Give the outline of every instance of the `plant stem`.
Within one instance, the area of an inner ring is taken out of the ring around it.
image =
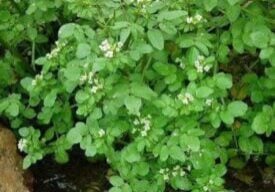
[[[144,79],[144,77],[145,73],[151,62],[152,58],[153,57],[149,57],[147,62],[144,68],[143,67],[142,75],[142,79]]]
[[[34,39],[32,42],[32,49],[31,62],[32,67],[34,71],[36,71],[35,64],[35,49],[36,45]]]

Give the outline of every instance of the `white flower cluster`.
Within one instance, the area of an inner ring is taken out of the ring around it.
[[[182,177],[186,175],[186,172],[178,165],[176,166],[172,169],[170,170],[169,168],[161,169],[160,168],[159,173],[163,175],[163,179],[166,181],[170,179],[171,175],[173,177],[180,176]]]
[[[103,89],[103,85],[104,84],[100,83],[99,79],[94,77],[94,73],[92,72],[87,73],[85,72],[80,78],[80,84],[83,84],[87,82],[88,84],[92,85],[91,91],[92,93],[96,93],[98,90]]]
[[[169,180],[169,175],[170,171],[169,168],[164,168],[166,169],[161,169],[160,168],[159,173],[163,175],[163,179],[166,181]]]
[[[147,117],[143,118],[136,118],[133,123],[134,123],[135,126],[139,126],[142,128],[140,129],[134,128],[132,132],[132,133],[136,133],[139,130],[142,137],[144,137],[148,135],[148,132],[151,128],[151,117],[149,114]]]
[[[109,43],[109,42],[106,38],[101,44],[99,47],[102,52],[103,52],[105,57],[108,58],[113,58],[114,54],[120,51],[123,45],[123,43],[121,42],[116,43],[118,44],[113,44],[113,45]]]
[[[103,84],[99,82],[99,79],[95,78],[93,81],[93,85],[91,89],[91,92],[94,93],[95,93],[99,90],[103,89]]]
[[[101,137],[105,136],[106,133],[104,129],[100,129],[98,132],[99,137]]]
[[[34,77],[36,78],[32,80],[31,84],[32,86],[36,86],[38,81],[44,80],[43,79],[43,74],[39,74]]]
[[[180,68],[185,69],[185,65],[181,59],[180,58],[176,58],[175,62],[178,63],[179,63]]]
[[[23,152],[27,145],[28,141],[25,139],[20,139],[18,143],[18,147],[19,151]]]
[[[203,18],[200,14],[196,14],[196,15],[192,17],[188,17],[186,18],[186,22],[189,24],[194,24],[195,25],[199,23],[203,20]]]
[[[206,192],[206,191],[210,191],[209,186],[210,185],[213,185],[214,183],[214,182],[211,178],[209,181],[209,185],[207,185],[203,187],[203,190]]]
[[[205,65],[205,57],[200,55],[200,57],[199,55],[195,62],[195,66],[198,73],[209,72],[209,71],[211,68],[211,66],[209,65]]]
[[[183,169],[180,169],[182,168],[178,165],[174,167],[172,173],[173,176],[175,177],[179,175],[180,176],[182,177],[187,174],[186,173]]]
[[[189,103],[194,101],[194,99],[193,95],[187,92],[188,93],[183,94],[179,94],[178,97],[178,98],[182,103],[186,105],[189,104]]]
[[[207,106],[211,106],[213,102],[213,99],[207,99],[205,102],[205,103]]]
[[[62,48],[66,46],[66,42],[59,43],[61,42],[57,41],[55,42],[56,46],[50,53],[46,54],[46,56],[48,59],[52,59],[52,58],[56,57],[61,50]]]
[[[83,84],[87,82],[90,84],[93,84],[93,79],[94,73],[92,72],[86,73],[86,72],[82,75],[81,75],[80,79],[80,83]]]

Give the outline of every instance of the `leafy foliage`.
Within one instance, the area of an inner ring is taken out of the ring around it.
[[[87,157],[104,156],[115,173],[109,178],[112,185],[110,192],[162,192],[169,186],[176,190],[199,192],[204,191],[225,191],[223,178],[227,165],[240,169],[244,165],[243,156],[247,160],[252,156],[266,157],[266,162],[271,165],[274,161],[274,142],[265,142],[274,132],[275,60],[274,5],[271,1],[221,0],[180,0],[176,1],[126,0],[105,0],[97,1],[61,0],[47,1],[43,0],[19,1],[0,1],[0,41],[4,51],[0,59],[1,84],[0,113],[20,135],[19,149],[27,153],[23,166],[27,168],[48,154],[53,154],[56,160],[61,163],[69,162],[69,152],[75,144],[82,149]]]

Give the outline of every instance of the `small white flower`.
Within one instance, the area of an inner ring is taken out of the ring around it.
[[[36,86],[37,84],[37,80],[35,79],[33,80],[32,80],[31,84],[32,86]]]
[[[180,173],[180,175],[181,177],[185,175],[186,174],[185,171],[181,170]]]
[[[208,99],[205,101],[206,105],[211,106],[213,102],[213,99]]]
[[[182,62],[180,62],[180,68],[185,69],[185,64]]]
[[[175,178],[178,174],[178,172],[174,171],[173,170],[172,174]]]
[[[42,80],[43,79],[43,75],[42,74],[40,75],[36,75],[36,79],[38,80]]]
[[[198,22],[202,20],[202,16],[198,14],[197,15],[196,13],[195,18]]]
[[[182,103],[186,105],[193,101],[194,99],[194,97],[189,93],[185,93],[184,95],[180,94],[178,95],[178,99],[181,100]]]
[[[188,100],[192,102],[194,99],[195,98],[191,95],[193,94],[187,93],[186,92],[185,96]]]
[[[206,186],[204,186],[203,189],[204,191],[208,191],[208,187]]]
[[[93,93],[96,93],[98,89],[98,87],[97,86],[93,86],[91,89],[92,94]]]
[[[143,130],[141,132],[141,136],[143,137],[147,136],[147,131]]]
[[[163,177],[163,178],[165,181],[169,180],[169,175],[168,174],[164,174]]]
[[[109,43],[107,39],[105,39],[101,44],[99,47],[103,52],[106,52],[110,50],[111,49],[111,45]]]
[[[19,151],[22,151],[20,152],[24,151],[24,150],[27,145],[27,140],[25,139],[20,139],[18,143],[18,147]]]
[[[105,130],[101,129],[98,131],[99,136],[102,137],[105,135]]]
[[[135,128],[133,128],[132,132],[133,134],[136,133],[137,129]]]
[[[209,72],[209,71],[211,68],[211,66],[210,65],[206,65],[204,68],[204,71]]]
[[[103,55],[108,58],[113,58],[114,54],[115,53],[111,50],[108,51]]]
[[[209,185],[210,183],[212,185],[214,182],[211,178],[209,181]]]
[[[80,77],[80,82],[83,83],[88,79],[88,77],[86,73]]]
[[[133,125],[139,125],[140,123],[138,119],[135,119],[133,123],[135,124]]]
[[[172,135],[172,136],[176,137],[174,136],[178,136],[178,133],[177,132],[173,132]]]
[[[164,171],[164,169],[160,169],[159,172],[160,174],[164,174],[165,169]]]
[[[178,165],[174,167],[174,170],[179,170],[180,168],[180,166]]]
[[[201,55],[199,55],[198,58],[199,61],[201,62],[205,60],[205,57]]]
[[[186,20],[187,23],[190,24],[193,22],[193,17],[187,17]]]

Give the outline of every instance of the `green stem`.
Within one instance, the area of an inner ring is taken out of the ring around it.
[[[32,42],[32,49],[31,62],[32,67],[34,71],[36,71],[35,64],[35,49],[36,45],[34,39]]]
[[[149,57],[149,58],[144,68],[143,67],[142,75],[142,79],[144,79],[144,77],[145,73],[149,66],[152,60],[152,57]]]

